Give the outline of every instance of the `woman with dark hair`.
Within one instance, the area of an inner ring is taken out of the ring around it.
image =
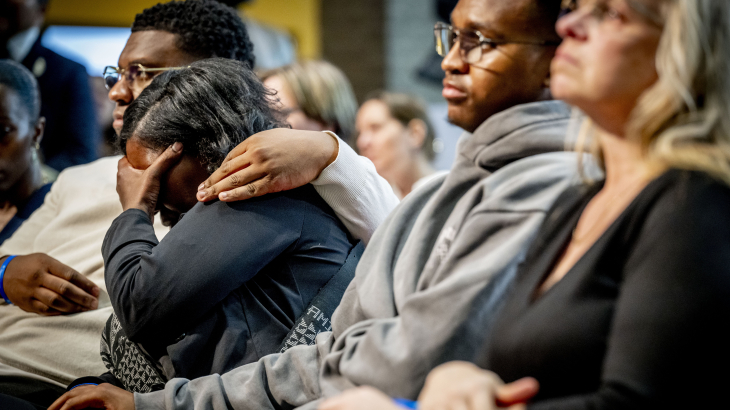
[[[124,156],[119,163],[117,187],[124,212],[113,222],[101,247],[105,263],[105,278],[114,313],[103,334],[102,358],[114,378],[103,378],[133,391],[149,391],[158,383],[176,377],[194,377],[223,372],[279,350],[280,344],[318,291],[340,270],[353,246],[343,225],[310,185],[237,203],[198,203],[195,197],[198,187],[223,160],[229,150],[254,133],[281,126],[268,91],[243,63],[226,59],[209,59],[158,76],[127,109],[119,142]],[[151,222],[156,211],[161,212],[164,223],[174,226],[161,242],[157,242]]]
[[[51,183],[45,183],[41,165],[38,156],[38,148],[43,136],[45,120],[40,114],[40,97],[35,77],[23,66],[11,60],[0,60],[0,244],[10,237],[21,224],[42,204],[46,194],[50,191]]]

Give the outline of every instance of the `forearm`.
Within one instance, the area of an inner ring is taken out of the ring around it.
[[[398,203],[397,198],[388,182],[377,173],[372,163],[367,158],[357,155],[344,141],[338,140],[339,151],[336,159],[324,169],[318,178],[311,182],[320,195],[332,208],[343,223],[354,237],[367,243],[375,230],[385,219]]]
[[[150,255],[158,243],[152,223],[145,212],[135,209],[131,209],[124,212],[114,220],[105,237],[102,246],[102,255],[104,259],[106,285],[114,310],[130,340],[144,334],[145,322],[140,318],[145,317],[144,312],[151,312],[154,307],[149,303],[154,303],[157,299],[153,293],[157,291],[154,286],[145,286],[142,269],[142,256]]]
[[[260,410],[298,407],[314,400],[319,396],[318,378],[319,366],[319,355],[329,349],[329,334],[319,334],[316,345],[293,347],[284,353],[265,356],[257,362],[240,367],[222,375],[212,375],[190,381],[185,379],[174,379],[167,383],[163,391],[147,394],[135,394],[135,402],[136,410],[220,410],[232,408],[239,410]]]

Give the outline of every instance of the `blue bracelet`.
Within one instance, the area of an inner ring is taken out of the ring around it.
[[[76,388],[81,386],[88,385],[98,386],[98,384],[96,383],[81,383],[68,388],[67,391],[70,391]]]
[[[418,403],[415,401],[404,399],[399,398],[395,398],[394,400],[393,398],[394,403],[398,406],[407,409],[418,409]]]
[[[16,255],[12,255],[7,257],[0,267],[0,296],[4,299],[6,303],[11,304],[13,303],[8,299],[6,294],[4,290],[3,281],[5,272],[8,265],[10,261],[16,257]]]

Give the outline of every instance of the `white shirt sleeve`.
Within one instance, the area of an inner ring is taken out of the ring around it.
[[[319,177],[311,182],[317,192],[332,208],[338,217],[353,236],[367,244],[374,231],[397,205],[399,201],[388,182],[377,173],[374,166],[370,160],[362,156],[357,155],[348,145],[337,137],[334,133],[325,131],[338,140],[338,154],[336,159],[322,171]]]

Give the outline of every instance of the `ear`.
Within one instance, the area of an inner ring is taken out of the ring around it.
[[[420,119],[413,119],[407,124],[409,142],[411,147],[415,149],[420,150],[424,143],[426,137],[427,131],[427,127],[424,121]]]
[[[34,128],[34,133],[32,142],[34,147],[38,148],[43,138],[46,122],[45,117],[40,117],[37,122]]]

